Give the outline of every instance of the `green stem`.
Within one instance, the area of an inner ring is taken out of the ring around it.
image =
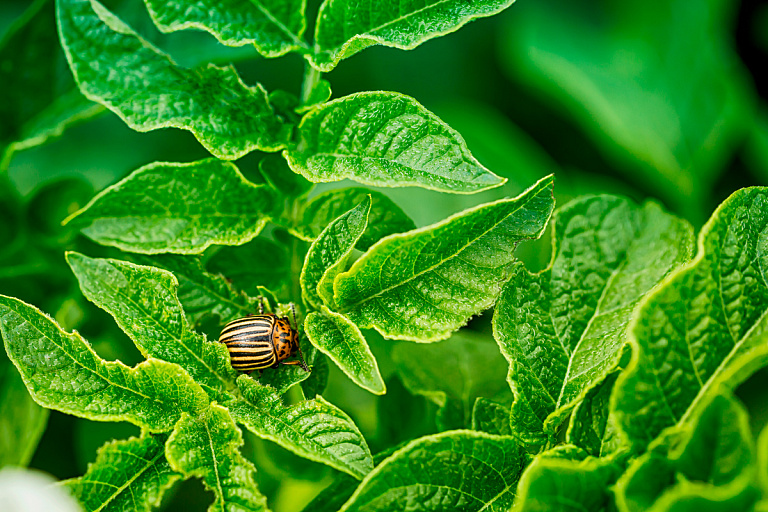
[[[322,76],[322,72],[314,68],[307,62],[305,66],[304,80],[302,84],[301,99],[301,103],[304,104],[308,102],[310,95],[312,91],[320,80]]]

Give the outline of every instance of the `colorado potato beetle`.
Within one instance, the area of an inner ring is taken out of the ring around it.
[[[271,313],[264,313],[263,301],[259,305],[259,313],[240,318],[227,323],[220,334],[219,341],[227,346],[233,369],[248,373],[254,370],[262,370],[266,368],[276,368],[282,365],[296,365],[308,372],[310,371],[304,360],[299,344],[298,331],[291,326],[288,317],[280,317]],[[285,361],[298,352],[300,361]],[[294,323],[296,325],[295,307],[291,304]]]

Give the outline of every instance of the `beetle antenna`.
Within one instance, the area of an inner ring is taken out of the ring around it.
[[[258,307],[259,313],[260,315],[264,313],[264,297],[260,295],[260,296],[257,297],[258,301]]]
[[[290,306],[293,318],[294,325],[297,331],[299,326],[298,325],[296,317],[296,310],[295,305],[292,301],[289,305]]]

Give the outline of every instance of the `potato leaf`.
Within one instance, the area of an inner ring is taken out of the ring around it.
[[[387,391],[379,370],[377,362],[359,328],[347,318],[322,306],[321,312],[311,312],[307,317],[304,324],[306,333],[309,339],[318,350],[326,355],[356,384],[372,393],[380,395]]]
[[[361,483],[355,492],[339,512],[407,510],[461,512],[477,511],[500,512],[509,510],[513,500],[518,479],[525,464],[525,456],[512,437],[493,436],[479,432],[457,430],[420,438],[409,443],[379,464]]]
[[[164,270],[111,259],[95,259],[76,253],[69,252],[67,260],[79,282],[83,295],[113,316],[118,325],[133,341],[143,355],[178,364],[209,392],[213,399],[222,400],[222,393],[235,388],[234,381],[238,374],[231,366],[228,351],[224,345],[215,341],[208,341],[191,329],[176,294],[178,282],[172,274]]]
[[[305,0],[257,0],[250,2],[241,2],[234,0],[176,0],[172,1],[144,0],[153,20],[161,31],[170,32],[192,28],[205,30],[215,36],[218,41],[228,46],[241,46],[252,43],[264,57],[277,57],[289,52],[308,48],[302,37],[305,27]]]
[[[165,445],[168,435],[152,435],[145,433],[139,438],[108,442],[99,449],[95,462],[89,464],[87,472],[81,477],[62,482],[79,501],[85,510],[90,511],[119,512],[129,510],[148,512],[159,505],[164,493],[182,476],[171,468],[165,456]]]
[[[353,264],[350,270],[339,275],[334,284],[334,296],[339,312],[345,314],[362,328],[373,327],[386,337],[426,342],[444,339],[467,322],[469,318],[493,305],[507,279],[517,243],[540,236],[553,209],[552,177],[546,177],[515,199],[504,199],[472,208],[436,224],[405,233],[393,235],[381,240]]]
[[[150,254],[169,252],[187,254],[199,253],[212,244],[240,245],[254,238],[266,223],[275,203],[272,192],[265,186],[250,183],[232,163],[210,159],[186,164],[155,163],[139,168],[124,179],[100,192],[85,207],[66,219],[82,229],[83,233],[100,244],[114,246],[126,251]]]
[[[318,15],[315,39],[315,53],[310,57],[313,65],[323,71],[330,71],[340,61],[369,46],[377,44],[403,49],[413,49],[425,41],[455,31],[474,19],[495,14],[510,6],[514,0],[487,0],[468,2],[457,0],[430,0],[417,2],[408,0],[390,0],[377,3],[375,9],[368,5],[349,0],[329,0],[324,2]]]
[[[684,425],[666,432],[659,444],[634,462],[616,486],[617,502],[622,512],[697,510],[722,511],[749,510],[759,495],[753,484],[755,450],[747,414],[743,407],[727,395],[719,394],[711,397]]]
[[[65,333],[52,319],[35,308],[16,299],[0,295],[0,328],[8,355],[21,374],[25,384],[36,402],[45,407],[97,421],[127,421],[156,432],[170,430],[183,412],[198,413],[208,402],[205,393],[180,366],[155,359],[146,360],[132,369],[119,362],[104,362],[77,332]]]
[[[472,193],[502,185],[505,181],[482,166],[470,153],[462,137],[436,116],[410,97],[390,92],[363,92],[336,99],[308,112],[303,118],[299,127],[301,139],[297,146],[289,149],[284,153],[292,169],[312,182],[338,181],[347,178],[367,185],[389,187],[418,186],[433,190],[456,193]]]
[[[628,335],[628,326],[637,303],[669,273],[689,259],[692,247],[692,233],[689,224],[664,212],[652,202],[639,207],[626,200],[610,196],[584,197],[570,203],[556,213],[553,225],[553,258],[549,268],[538,274],[529,273],[521,263],[514,268],[494,313],[494,333],[503,353],[510,363],[509,379],[515,396],[512,412],[513,432],[526,444],[541,446],[554,437],[561,423],[590,388],[602,380],[617,364]]]
[[[768,285],[760,266],[765,262],[764,241],[768,232],[768,189],[756,187],[739,190],[721,204],[699,234],[697,255],[690,263],[670,276],[660,288],[646,298],[637,312],[630,338],[633,353],[631,362],[616,384],[614,405],[620,426],[635,446],[645,446],[665,428],[681,423],[690,413],[695,405],[723,380],[738,381],[735,362],[765,344],[768,337]]]
[[[102,104],[120,116],[132,129],[143,132],[172,126],[190,131],[206,149],[220,159],[236,159],[256,149],[273,151],[282,148],[290,130],[274,113],[264,89],[259,85],[252,87],[245,85],[232,67],[222,68],[212,65],[190,69],[180,67],[166,54],[151,45],[95,0],[57,0],[57,17],[62,45],[80,90],[87,98]]]
[[[272,441],[304,458],[325,464],[360,479],[373,469],[371,455],[365,440],[351,419],[343,412],[320,397],[304,401],[292,406],[283,406],[280,395],[271,388],[263,386],[246,376],[241,376],[237,382],[243,398],[224,404],[229,408],[233,418],[259,437]]]
[[[0,468],[7,466],[25,467],[31,459],[47,424],[48,416],[48,410],[35,403],[16,369],[5,358],[4,354],[0,352]]]
[[[209,512],[231,510],[254,511],[268,511],[266,499],[259,491],[254,480],[255,466],[238,452],[243,443],[242,434],[226,409],[214,404],[200,417],[192,417],[186,414],[182,416],[166,444],[165,453],[170,466],[176,471],[188,477],[195,476],[202,480],[206,488],[214,493],[216,501],[208,508]]]

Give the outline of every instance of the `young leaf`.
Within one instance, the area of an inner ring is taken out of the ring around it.
[[[339,275],[334,284],[334,297],[340,311],[363,328],[373,327],[386,337],[419,341],[435,341],[447,338],[470,318],[491,306],[495,301],[508,277],[515,247],[519,241],[540,236],[553,209],[552,176],[543,179],[517,198],[501,200],[472,208],[436,224],[405,233],[390,236],[377,243],[354,264],[349,271]]]
[[[238,399],[226,404],[235,420],[259,437],[272,441],[304,458],[325,464],[360,479],[373,468],[371,455],[366,442],[353,422],[346,414],[320,397],[304,401],[289,407],[283,406],[279,394],[269,387],[263,386],[245,376],[241,376],[237,382],[244,399]]]
[[[472,430],[480,431],[495,435],[510,436],[512,433],[510,422],[510,412],[509,408],[491,400],[486,399],[482,397],[478,397],[475,401],[472,412]]]
[[[364,511],[369,512],[399,510],[440,511],[506,511],[511,506],[519,476],[525,464],[525,456],[512,437],[493,436],[479,432],[458,430],[424,437],[411,442],[386,459],[367,475],[355,492],[339,512]]]
[[[513,512],[600,512],[612,510],[612,496],[608,489],[614,484],[623,469],[623,465],[614,460],[589,457],[582,460],[573,460],[544,452],[534,458],[521,476],[518,488],[518,493]]]
[[[197,418],[184,414],[168,440],[165,450],[166,456],[172,468],[187,477],[200,477],[206,488],[214,492],[215,502],[208,508],[209,512],[230,510],[255,511],[267,511],[266,499],[259,491],[254,480],[255,469],[252,463],[243,457],[239,450],[243,443],[241,432],[226,409],[214,404],[207,410],[205,415]]]
[[[380,374],[377,362],[359,328],[343,315],[331,311],[323,305],[321,312],[311,312],[307,317],[304,324],[306,333],[309,339],[318,350],[329,357],[343,372],[359,386],[375,394],[381,395],[386,392],[385,384]]]
[[[319,106],[327,102],[330,98],[332,94],[331,85],[327,80],[319,79],[315,83],[310,90],[307,96],[303,98],[301,104],[295,109],[296,113],[302,114]]]
[[[205,148],[218,158],[236,159],[255,149],[272,151],[282,148],[290,130],[273,112],[264,89],[259,85],[251,87],[245,85],[232,67],[220,68],[213,65],[187,70],[176,65],[170,57],[151,45],[95,0],[57,0],[57,15],[61,40],[70,66],[80,89],[87,98],[101,103],[121,117],[132,129],[142,132],[168,127],[185,129],[191,132]]]
[[[132,369],[119,362],[104,362],[77,332],[67,334],[49,317],[35,308],[16,299],[0,295],[0,329],[8,355],[21,374],[25,384],[36,402],[45,407],[97,421],[128,421],[152,431],[166,431],[171,429],[182,413],[186,411],[197,413],[208,403],[205,393],[184,371],[174,364],[150,358]]]
[[[171,468],[165,457],[165,445],[168,435],[150,435],[144,432],[141,437],[118,441],[110,441],[100,448],[95,462],[89,464],[87,472],[81,477],[62,482],[79,501],[86,511],[118,512],[128,510],[148,512],[159,505],[163,495],[181,476]]]
[[[143,355],[160,359],[177,364],[186,370],[215,399],[222,399],[221,394],[235,387],[234,383],[237,373],[231,366],[228,351],[222,343],[207,341],[200,335],[191,330],[176,294],[178,283],[173,274],[163,270],[110,259],[93,259],[78,253],[70,252],[65,257],[78,280],[84,296],[114,317],[117,324],[134,342]]]
[[[626,200],[610,196],[595,196],[575,200],[556,212],[553,224],[553,258],[549,268],[538,274],[531,274],[519,263],[512,271],[512,276],[500,298],[494,313],[494,335],[510,365],[509,379],[515,396],[512,412],[513,429],[522,442],[539,447],[555,436],[559,426],[587,391],[617,365],[627,336],[628,324],[636,304],[670,272],[689,259],[693,242],[691,228],[688,223],[665,213],[654,202],[638,207]]]
[[[140,168],[121,181],[107,188],[94,197],[90,203],[64,221],[76,223],[83,233],[100,244],[114,246],[126,251],[150,254],[167,252],[186,254],[200,253],[212,244],[240,245],[255,237],[265,224],[274,204],[272,193],[266,186],[250,183],[232,163],[211,159],[186,164],[168,163],[153,163]]]
[[[103,111],[103,107],[89,101],[80,93],[65,66],[56,31],[55,8],[52,0],[36,0],[27,10],[8,30],[0,42],[0,62],[4,63],[0,70],[0,81],[3,85],[3,100],[0,104],[0,146],[0,173],[4,170],[15,151],[35,146],[61,134],[68,126],[79,120],[90,118]],[[40,65],[43,55],[47,65]]]
[[[363,92],[336,99],[307,113],[300,123],[301,142],[284,153],[291,168],[313,182],[339,181],[348,178],[367,185],[389,187],[418,186],[433,190],[456,193],[472,193],[502,185],[504,181],[481,165],[470,153],[462,137],[412,98],[393,92]]]
[[[311,62],[317,69],[327,72],[334,68],[340,61],[369,46],[378,44],[408,50],[416,47],[427,40],[453,32],[474,19],[494,15],[511,5],[514,0],[487,0],[471,2],[463,2],[459,0],[428,0],[424,2],[396,1],[378,2],[375,9],[361,3],[348,0],[327,0],[321,7],[317,21],[314,53],[311,57]]]
[[[379,192],[361,187],[351,187],[340,189],[334,189],[315,196],[306,206],[302,215],[302,223],[295,228],[299,235],[308,240],[315,240],[320,234],[332,221],[351,209],[365,200],[366,196],[370,196],[372,201],[366,229],[354,246],[362,251],[369,249],[377,241],[392,234],[406,232],[416,228],[414,222],[387,196]]]
[[[755,460],[755,452],[747,414],[741,405],[726,395],[720,394],[711,397],[709,401],[700,403],[702,407],[688,423],[675,430],[667,431],[664,440],[659,440],[657,446],[635,461],[616,486],[618,504],[620,509],[627,512],[681,510],[705,510],[717,511],[748,510],[759,496],[752,484]]]
[[[305,302],[318,311],[324,303],[334,306],[333,297],[333,281],[343,268],[356,243],[365,231],[371,206],[371,199],[369,195],[357,206],[335,219],[328,225],[311,245],[306,255],[300,278],[300,283]]]
[[[472,410],[476,398],[483,397],[509,403],[512,399],[505,378],[507,365],[494,342],[488,337],[474,334],[469,331],[459,331],[449,339],[436,344],[427,345],[407,343],[397,343],[392,352],[392,359],[398,374],[406,388],[413,394],[423,395],[438,405],[437,422],[439,429],[444,430],[470,427],[472,419]]]
[[[258,301],[234,289],[223,276],[206,272],[199,257],[170,254],[160,254],[149,257],[134,257],[139,262],[156,267],[160,267],[173,273],[178,281],[177,296],[182,305],[185,314],[192,324],[196,324],[206,317],[211,316],[217,317],[222,325],[229,321],[258,311]]]
[[[0,352],[0,468],[7,466],[25,467],[31,459],[47,424],[48,416],[48,410],[41,407],[33,401],[18,372],[5,358],[4,354]]]
[[[234,0],[213,1],[209,0],[177,0],[169,2],[157,0],[144,0],[153,20],[160,30],[167,33],[191,28],[202,29],[212,34],[223,44],[236,47],[251,44],[265,57],[277,57],[288,52],[308,48],[302,39],[305,28],[305,0],[261,0],[245,3]]]
[[[768,231],[768,188],[740,189],[720,205],[699,235],[697,256],[691,262],[668,278],[660,289],[646,298],[637,312],[631,333],[632,359],[627,369],[619,378],[613,400],[620,426],[636,446],[645,446],[665,428],[682,422],[690,413],[694,405],[709,393],[723,376],[730,375],[729,380],[736,380],[733,374],[738,358],[765,344],[768,337],[768,287],[761,271],[765,235]]]

